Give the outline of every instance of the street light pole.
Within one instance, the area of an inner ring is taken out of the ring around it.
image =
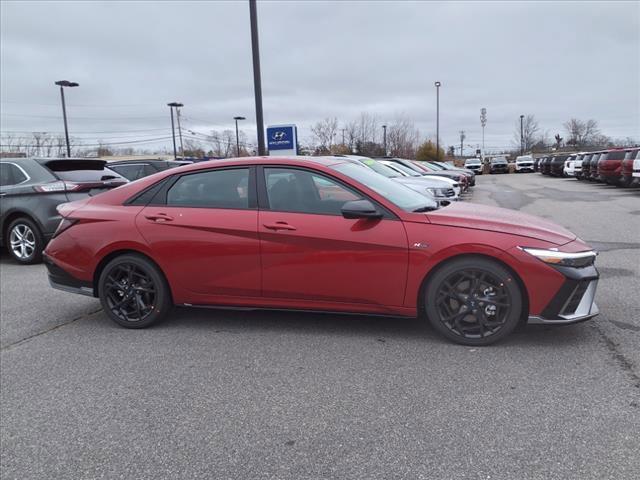
[[[439,89],[441,85],[441,81],[436,81],[435,84],[437,95],[437,115],[436,136],[436,156],[438,160],[440,160],[439,149]]]
[[[72,82],[65,80],[53,82],[60,87],[61,100],[65,133],[66,144],[67,154],[67,158],[71,158],[70,144],[68,130],[68,125],[67,120],[65,99],[63,87],[76,87],[80,85],[76,82]]]
[[[173,108],[179,109],[178,108],[183,106],[183,104],[176,102],[171,102],[166,105],[170,107],[171,117],[172,136],[173,142],[174,160],[177,160],[177,151],[175,131],[174,117]],[[182,156],[184,156],[183,151],[182,152]],[[179,116],[178,121],[179,123]]]
[[[179,137],[181,154],[181,157],[184,161],[184,151],[182,134],[180,117],[181,117],[180,109],[178,106],[176,109],[176,113],[178,128]]]
[[[383,131],[383,139],[384,155],[386,156],[388,155],[387,146],[387,125],[382,125]]]
[[[482,152],[481,154],[482,160],[484,163],[485,151],[485,127],[487,122],[487,118],[486,114],[487,112],[486,108],[481,108],[481,113],[480,117],[482,129]]]
[[[259,48],[259,41],[257,21],[257,11],[256,0],[249,0],[251,36],[252,44],[253,71],[254,75],[254,91],[256,110],[257,136],[258,144],[258,155],[266,155],[265,147],[263,117],[261,81],[260,65]]]
[[[238,157],[240,156],[239,151],[239,138],[238,121],[241,120],[245,120],[246,118],[242,116],[236,116],[234,117],[233,117],[235,121],[236,139],[237,152],[236,155]]]
[[[524,155],[524,146],[523,127],[523,123],[524,115],[520,115],[520,121],[521,139],[521,155]]]

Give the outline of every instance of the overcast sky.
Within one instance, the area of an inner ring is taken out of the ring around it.
[[[348,122],[364,110],[389,123],[401,113],[414,120],[424,136],[435,135],[435,80],[441,81],[440,116],[442,144],[458,144],[458,130],[467,131],[467,144],[481,143],[480,108],[487,107],[486,147],[509,147],[519,114],[534,114],[551,136],[562,131],[562,123],[571,117],[596,119],[605,135],[640,138],[640,2],[462,2],[304,1],[258,2],[265,124],[297,123],[303,141],[309,137],[309,125],[329,115]],[[163,137],[170,134],[168,101],[184,102],[184,127],[202,132],[233,127],[233,115],[247,116],[244,126],[251,142],[255,140],[255,123],[248,1],[214,2],[78,2],[1,2],[1,131],[62,131],[59,97],[54,80],[66,79],[80,83],[80,87],[66,90],[71,134],[89,140],[110,142]]]

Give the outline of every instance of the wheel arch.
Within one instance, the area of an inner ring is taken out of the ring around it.
[[[7,240],[8,230],[11,223],[17,219],[21,218],[25,218],[31,221],[38,227],[40,235],[43,236],[43,226],[37,218],[31,214],[25,211],[15,209],[8,212],[6,216],[2,220],[0,231],[1,236],[0,239],[0,244],[7,245]]]
[[[507,263],[503,260],[495,256],[484,253],[474,253],[455,254],[442,259],[426,273],[422,281],[418,290],[418,297],[417,301],[418,311],[418,315],[424,315],[425,307],[424,303],[425,291],[429,281],[434,274],[450,262],[461,259],[479,258],[495,262],[507,270],[512,274],[523,294],[522,303],[521,322],[526,323],[528,317],[529,307],[529,293],[524,282],[518,273]]]
[[[101,258],[101,259],[97,264],[93,274],[93,296],[98,298],[99,294],[98,289],[100,276],[108,263],[115,258],[125,254],[136,255],[144,258],[154,264],[158,269],[162,275],[168,287],[168,289],[171,299],[172,304],[173,302],[174,296],[171,285],[166,274],[160,265],[150,256],[142,251],[131,248],[122,248],[110,252]]]

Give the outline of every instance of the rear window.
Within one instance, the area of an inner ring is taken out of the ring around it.
[[[61,180],[75,182],[89,182],[104,181],[125,178],[114,171],[106,168],[106,162],[98,160],[52,160],[43,164],[45,167]]]
[[[618,151],[613,151],[608,153],[607,160],[623,160],[626,152],[622,150]]]

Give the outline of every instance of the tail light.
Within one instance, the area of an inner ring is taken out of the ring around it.
[[[38,192],[42,193],[63,192],[74,191],[80,189],[81,187],[80,185],[70,182],[59,181],[36,186],[33,188]]]
[[[62,218],[57,228],[52,237],[53,238],[57,237],[59,235],[63,232],[71,227],[76,224],[80,220],[69,218]]]

